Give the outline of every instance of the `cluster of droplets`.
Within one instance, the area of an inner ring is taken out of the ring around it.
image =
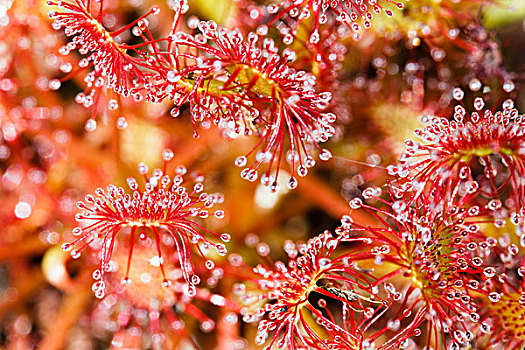
[[[349,238],[345,235],[333,236],[330,232],[326,231],[302,244],[296,244],[291,241],[284,242],[284,248],[289,260],[287,264],[280,261],[275,262],[273,266],[258,265],[252,270],[257,276],[255,285],[245,283],[236,285],[234,292],[240,296],[243,304],[248,305],[242,311],[244,322],[257,323],[256,344],[262,345],[269,343],[265,348],[270,349],[274,344],[279,348],[299,349],[303,346],[315,346],[321,335],[307,326],[306,319],[311,317],[336,340],[325,341],[326,347],[344,344],[344,337],[351,333],[350,338],[359,337],[360,342],[373,344],[373,340],[364,341],[364,332],[376,316],[388,308],[383,300],[378,296],[379,288],[373,285],[368,271],[361,269],[354,261],[354,254],[360,255],[355,251],[346,253],[336,258],[334,252],[342,242],[360,245],[370,240],[363,238]],[[328,305],[336,301],[342,303],[346,315],[350,313],[358,315],[357,320],[350,316],[344,321],[347,329],[341,327],[337,321],[323,315],[323,310],[328,310]],[[261,243],[256,246],[260,255],[267,257],[269,253],[268,245]],[[313,293],[321,297],[316,303],[311,300]],[[250,305],[256,306],[255,310]]]
[[[86,90],[76,95],[75,101],[85,107],[97,110],[102,88],[113,90],[116,94],[126,97],[133,96],[134,100],[140,102],[144,98],[140,91],[151,85],[149,80],[155,75],[154,71],[163,61],[158,57],[154,58],[141,47],[155,47],[152,52],[157,53],[156,44],[147,40],[143,33],[149,33],[147,16],[160,13],[160,8],[156,5],[147,13],[130,24],[114,32],[108,32],[105,28],[91,12],[91,8],[88,8],[90,1],[79,1],[73,4],[66,1],[47,1],[48,6],[55,7],[49,14],[50,18],[54,19],[52,26],[57,30],[64,29],[65,36],[72,37],[70,41],[59,49],[59,53],[64,56],[68,56],[71,51],[78,50],[80,54],[86,56],[78,61],[78,70],[92,69],[83,77],[86,84]],[[135,36],[142,37],[145,41],[144,45],[133,46],[117,43],[116,37],[131,27]],[[61,71],[69,74],[60,80],[56,79],[51,82],[53,91],[58,89],[62,81],[69,79],[79,72],[74,71],[71,63],[65,62],[60,67]],[[85,124],[86,131],[91,132],[97,128],[96,113]],[[114,111],[120,107],[116,99],[110,99],[108,105],[107,110]],[[122,129],[127,126],[127,121],[122,116],[117,119],[117,128]],[[125,51],[133,50],[139,57],[133,57]]]
[[[306,176],[309,168],[316,164],[311,154],[317,148],[321,160],[331,159],[331,154],[328,150],[319,148],[318,144],[326,142],[336,132],[332,125],[336,119],[335,114],[322,112],[330,104],[331,94],[327,92],[320,93],[316,92],[316,76],[304,71],[297,71],[289,66],[287,61],[293,57],[293,51],[288,50],[281,56],[273,40],[266,38],[261,41],[259,35],[251,32],[246,39],[239,31],[220,28],[212,21],[197,23],[201,34],[194,36],[183,33],[176,33],[173,40],[179,46],[191,47],[200,50],[201,54],[195,57],[195,66],[189,66],[179,70],[170,70],[167,74],[168,83],[164,90],[175,98],[178,105],[189,100],[193,103],[193,122],[199,122],[214,116],[214,123],[224,129],[227,137],[232,138],[242,135],[258,134],[262,139],[247,155],[238,157],[235,164],[244,168],[250,155],[255,154],[255,160],[250,166],[241,170],[241,177],[253,182],[259,177],[258,172],[263,163],[267,163],[267,169],[261,179],[264,184],[270,186],[274,191],[278,189],[277,179],[282,157],[290,164],[292,175],[287,185],[292,189],[296,187],[298,182],[294,175],[296,171],[299,176]],[[222,83],[217,91],[192,88],[189,93],[186,78],[188,71],[196,72],[198,76],[193,84],[209,84],[210,78],[218,82],[223,75]],[[208,40],[213,42],[213,46],[208,44]],[[173,113],[178,116],[178,108]]]
[[[156,5],[149,12],[131,24],[112,33],[108,32],[97,19],[92,16],[91,11],[87,6],[89,2],[85,1],[80,1],[75,4],[62,1],[54,2],[48,0],[48,6],[56,6],[60,11],[53,10],[49,13],[49,17],[54,19],[53,28],[59,30],[63,28],[66,36],[73,37],[68,44],[62,47],[59,51],[62,55],[67,55],[77,48],[82,55],[92,54],[79,61],[79,68],[85,68],[93,64],[98,74],[107,77],[106,86],[113,89],[118,93],[128,95],[129,91],[125,85],[139,79],[143,84],[146,80],[144,73],[141,68],[148,67],[148,61],[141,62],[128,56],[121,51],[128,46],[121,44],[117,44],[113,38],[136,23],[137,27],[133,32],[146,30],[149,22],[144,18],[151,14],[157,14],[161,11]]]
[[[430,328],[437,332],[431,338],[449,333],[453,339],[449,345],[453,348],[474,339],[474,329],[484,329],[486,333],[490,332],[490,322],[480,317],[483,307],[474,296],[495,303],[501,299],[500,293],[487,288],[494,279],[499,277],[491,257],[497,242],[495,238],[487,237],[495,229],[503,228],[506,224],[502,211],[502,202],[494,199],[482,206],[465,204],[465,195],[456,189],[455,196],[445,202],[435,202],[434,196],[423,192],[420,201],[414,203],[411,197],[389,191],[394,198],[394,202],[382,202],[388,205],[388,209],[379,209],[369,205],[359,198],[350,201],[350,206],[353,210],[364,209],[383,223],[384,227],[362,226],[350,216],[343,216],[340,232],[363,232],[370,236],[370,243],[375,242],[368,259],[373,259],[379,270],[387,263],[400,266],[390,277],[401,275],[409,279],[411,286],[407,291],[401,293],[392,291],[395,300],[402,303],[403,308],[398,315],[391,315],[393,322],[407,319],[410,326],[403,328],[417,327],[426,321],[431,323]],[[518,256],[519,248],[516,244],[509,243],[499,256],[509,263]],[[395,278],[387,278],[386,282],[397,283]],[[393,329],[400,329],[392,324]],[[518,233],[520,226],[516,225]]]
[[[404,8],[404,3],[391,0],[358,0],[342,1],[338,0],[334,1],[321,0],[315,1],[301,1],[284,0],[266,6],[266,10],[270,15],[272,19],[270,25],[282,19],[283,21],[286,14],[296,25],[285,27],[279,31],[283,36],[283,41],[287,44],[291,44],[297,34],[297,29],[301,22],[309,18],[313,18],[314,26],[315,30],[311,34],[309,38],[310,43],[315,44],[319,42],[319,36],[318,27],[328,22],[330,16],[335,17],[335,20],[346,25],[353,33],[354,39],[359,39],[362,29],[369,29],[372,25],[373,16],[384,12],[388,17],[393,15],[392,10],[383,6],[391,3],[395,9],[396,8],[400,10]]]
[[[452,92],[453,98],[461,103],[454,107],[453,119],[435,116],[423,116],[422,120],[428,125],[423,129],[416,129],[415,134],[421,141],[406,140],[406,152],[400,156],[399,163],[388,168],[390,174],[408,181],[396,186],[399,192],[413,192],[415,201],[423,191],[431,188],[445,198],[451,196],[453,190],[457,188],[463,193],[467,193],[473,198],[480,194],[488,198],[499,199],[503,192],[507,192],[515,210],[518,211],[524,201],[524,192],[520,183],[523,160],[523,140],[525,140],[525,129],[522,116],[515,107],[512,99],[507,99],[503,102],[501,110],[494,112],[487,107],[484,97],[475,97],[469,114],[463,102],[465,94],[463,90],[456,88]],[[503,90],[507,93],[513,92],[514,84],[506,83]],[[483,168],[483,173],[478,175],[476,168],[479,163]],[[479,90],[478,84],[470,82],[471,88]]]
[[[480,322],[477,327],[472,327],[477,333],[477,338],[474,344],[480,347],[490,344],[510,348],[522,348],[525,344],[523,331],[525,324],[525,286],[524,282],[525,268],[523,261],[520,255],[523,245],[519,246],[513,242],[514,233],[508,233],[496,238],[490,238],[490,250],[485,251],[485,258],[493,261],[495,267],[489,267],[485,269],[484,273],[487,280],[483,283],[489,292],[486,298],[478,298]]]
[[[164,270],[161,249],[161,232],[167,233],[174,241],[183,276],[186,282],[185,293],[191,296],[195,295],[195,287],[201,280],[195,273],[191,260],[190,244],[196,247],[202,257],[211,247],[221,256],[227,255],[224,243],[212,243],[201,232],[213,235],[227,243],[231,238],[228,233],[216,234],[200,226],[194,219],[207,219],[210,215],[210,209],[217,203],[223,203],[223,194],[209,194],[204,192],[203,177],[199,175],[194,176],[194,185],[189,191],[183,185],[186,168],[182,166],[176,167],[176,174],[172,179],[160,169],[154,169],[151,176],[147,176],[149,169],[143,162],[138,167],[138,172],[146,178],[145,190],[141,190],[135,178],[128,178],[127,183],[133,193],[127,194],[123,188],[109,185],[106,192],[99,187],[95,192],[96,196],[86,195],[85,202],[79,201],[76,206],[83,212],[76,214],[76,219],[81,225],[73,229],[72,234],[79,237],[74,242],[62,244],[63,250],[70,251],[73,258],[79,258],[81,250],[90,245],[100,257],[99,267],[93,274],[93,278],[98,281],[92,286],[97,297],[103,297],[106,284],[103,279],[105,273],[112,270],[111,258],[112,252],[117,240],[117,235],[123,228],[130,228],[129,239],[130,261],[137,231],[139,240],[144,242],[150,240],[156,244],[158,255],[158,264],[164,276]],[[162,156],[167,163],[173,156],[173,151],[165,150]],[[211,214],[218,219],[224,218],[224,211],[216,210]],[[207,260],[206,265],[209,270],[215,266],[211,260]],[[163,286],[168,287],[171,283],[164,277]],[[126,273],[122,284],[130,283]],[[150,230],[153,235],[153,240],[147,237]],[[128,273],[130,267],[128,261]]]

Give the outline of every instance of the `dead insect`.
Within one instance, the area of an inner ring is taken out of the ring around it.
[[[331,283],[327,284],[319,287],[330,293],[338,298],[349,302],[353,302],[359,299],[364,300],[371,303],[381,304],[381,301],[373,300],[369,297],[359,294],[352,290],[345,290],[338,288]],[[349,307],[353,310],[357,312],[362,312],[362,310],[354,308],[350,303]]]

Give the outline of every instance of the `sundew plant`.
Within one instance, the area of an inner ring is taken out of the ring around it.
[[[525,349],[525,89],[525,5],[519,0],[0,0],[0,349],[81,350],[115,349],[322,350],[498,350]]]

